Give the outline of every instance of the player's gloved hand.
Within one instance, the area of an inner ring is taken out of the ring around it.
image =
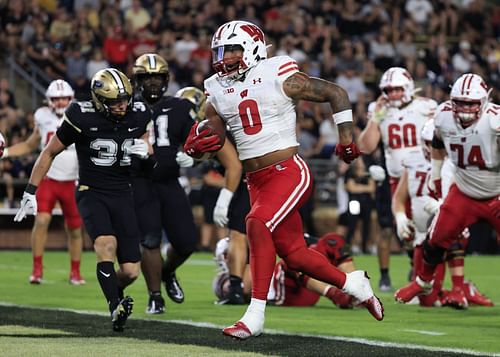
[[[404,241],[408,241],[412,239],[413,238],[413,234],[415,227],[413,222],[409,219],[408,218],[404,212],[398,212],[395,216],[397,228],[397,233],[400,240]]]
[[[377,182],[382,182],[385,180],[386,176],[386,175],[385,171],[383,167],[379,165],[371,165],[369,168],[369,173],[372,179]]]
[[[442,198],[442,191],[441,180],[440,178],[438,179],[434,179],[436,180],[429,179],[428,183],[428,187],[431,198],[432,197],[438,200]]]
[[[349,164],[350,163],[354,160],[361,155],[361,153],[359,149],[354,142],[349,143],[351,144],[345,145],[339,143],[335,145],[335,155],[339,156],[343,161]]]
[[[429,214],[430,215],[435,215],[439,209],[439,208],[442,203],[442,201],[431,198],[425,204],[423,208],[425,212]]]
[[[376,104],[374,110],[370,119],[380,125],[381,122],[385,119],[387,112],[387,100],[384,96],[380,95],[376,102]]]
[[[23,195],[21,202],[21,206],[14,218],[14,222],[19,222],[23,220],[28,214],[33,215],[37,215],[37,207],[36,194],[35,196],[36,190],[36,186],[28,184]]]
[[[184,145],[184,152],[190,156],[196,158],[201,157],[204,153],[217,151],[223,146],[220,142],[220,138],[216,135],[211,135],[211,131],[208,127],[197,134],[197,130],[198,122],[194,125],[193,125]]]
[[[178,165],[182,168],[183,167],[192,167],[194,163],[194,159],[185,153],[181,151],[178,151],[176,155],[176,161]]]
[[[134,143],[128,148],[128,152],[130,155],[134,155],[139,157],[141,159],[147,159],[149,156],[149,151],[148,153],[149,148],[148,144],[145,140],[141,139],[134,139]]]
[[[220,192],[214,209],[213,218],[214,222],[217,226],[222,227],[226,226],[228,222],[228,211],[229,205],[233,196],[233,192],[223,187]]]
[[[492,213],[495,218],[500,219],[500,196],[498,196],[490,202],[489,201],[488,206],[489,206]]]
[[[4,155],[6,143],[5,139],[1,133],[0,134],[0,157],[1,159]]]

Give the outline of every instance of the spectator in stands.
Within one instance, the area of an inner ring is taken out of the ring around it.
[[[86,76],[87,80],[91,80],[91,79],[95,73],[102,69],[109,67],[109,65],[108,61],[104,59],[103,55],[102,50],[100,47],[96,47],[93,51],[92,56],[88,62],[87,63],[86,72]]]
[[[136,32],[145,28],[150,24],[151,18],[149,13],[141,4],[141,0],[133,0],[131,5],[125,12],[124,18],[128,27],[129,32],[132,34],[136,33]]]
[[[86,73],[87,69],[87,60],[83,57],[79,48],[75,46],[74,48],[70,49],[65,53],[67,53],[66,58],[66,77],[71,85],[73,85],[80,80],[84,80],[85,81],[87,77]]]
[[[103,45],[103,51],[105,59],[108,61],[110,66],[119,69],[125,73],[129,62],[130,52],[130,45],[128,40],[125,35],[122,26],[116,26],[108,31],[108,35],[105,39]]]
[[[452,64],[455,71],[455,75],[468,72],[472,69],[472,63],[476,61],[476,57],[473,53],[472,55],[470,42],[466,40],[462,40],[459,44],[459,51],[453,55],[452,60]]]
[[[370,176],[364,164],[363,160],[356,160],[347,172],[345,178],[345,188],[349,196],[349,229],[346,236],[346,243],[350,245],[357,229],[358,220],[361,220],[362,225],[361,236],[361,251],[365,254],[369,253],[367,247],[371,233],[371,214],[374,206],[375,182]]]

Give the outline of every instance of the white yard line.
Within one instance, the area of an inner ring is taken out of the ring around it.
[[[419,334],[435,336],[442,336],[447,334],[442,332],[423,330],[407,329],[403,329],[400,331],[407,332],[415,333]]]
[[[356,343],[378,347],[403,348],[418,350],[437,352],[442,352],[473,355],[476,356],[491,356],[500,357],[500,353],[495,353],[483,352],[467,349],[452,348],[436,347],[423,345],[404,343],[398,343],[372,340],[361,338],[356,338],[298,333],[293,333],[279,330],[265,329],[264,333],[268,334],[318,338],[343,342],[347,342]],[[63,311],[87,315],[109,316],[109,314],[101,312],[85,310],[79,310],[59,308],[43,308],[16,304],[0,301],[0,306],[6,306],[26,308],[40,310]],[[182,320],[160,320],[149,318],[134,318],[134,320],[153,321],[163,323],[173,323],[205,328],[218,328],[222,329],[224,326],[214,324],[207,322],[197,322]],[[437,335],[444,334],[439,332],[420,330],[401,330],[408,332],[420,333],[430,335]]]

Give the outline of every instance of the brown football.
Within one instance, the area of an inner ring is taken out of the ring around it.
[[[225,139],[226,134],[226,130],[225,125],[222,120],[215,120],[209,121],[207,118],[199,123],[196,129],[196,133],[197,135],[208,127],[211,131],[209,135],[209,136],[214,135],[215,135],[219,136],[220,142],[223,143]]]
[[[224,123],[220,120],[210,122],[206,119],[199,123],[196,129],[196,134],[199,135],[199,133],[208,128],[210,132],[207,136],[215,135],[219,137],[219,140],[222,146],[224,142],[226,134],[226,129]],[[207,152],[203,154],[198,157],[192,156],[197,160],[206,160],[210,159],[214,157],[216,153],[216,151],[212,152]]]

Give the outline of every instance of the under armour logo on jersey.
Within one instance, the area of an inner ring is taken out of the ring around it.
[[[248,90],[245,90],[240,93],[241,98],[245,98],[248,94]]]
[[[262,83],[262,82],[261,78],[257,78],[259,79],[253,79],[253,84]]]

